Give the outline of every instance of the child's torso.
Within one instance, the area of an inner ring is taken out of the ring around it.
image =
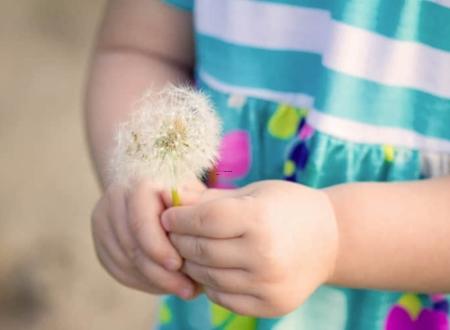
[[[225,188],[238,187],[257,180],[272,179],[290,180],[318,188],[351,181],[386,181],[415,180],[432,176],[450,174],[450,2],[446,0],[427,1],[423,0],[348,0],[280,0],[274,1],[235,0],[166,0],[175,4],[193,6],[197,54],[196,75],[198,85],[210,95],[224,123],[224,135],[221,147],[221,156],[216,168],[209,176],[210,185]],[[184,302],[173,296],[166,297],[161,304],[161,329],[232,329],[383,330],[448,330],[448,304],[445,296],[409,293],[360,290],[322,286],[297,311],[278,319],[256,319],[237,316],[211,303],[203,296],[191,302]]]

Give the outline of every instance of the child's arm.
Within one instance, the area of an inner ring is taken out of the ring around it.
[[[232,191],[208,190],[198,197],[200,201],[197,205],[172,208],[163,213],[161,220],[178,252],[185,258],[183,269],[190,277],[203,286],[206,293],[213,301],[238,313],[264,317],[284,315],[298,307],[319,285],[327,283],[356,288],[389,289],[422,292],[450,292],[450,177],[406,183],[351,183],[320,190],[285,181],[261,181]]]
[[[336,186],[325,190],[334,206],[339,232],[339,248],[334,275],[329,279],[332,283],[351,287],[387,289],[424,292],[450,292],[450,176],[436,179],[401,183],[355,183]]]
[[[135,0],[131,1],[111,0],[108,5],[103,23],[101,27],[91,67],[87,89],[86,106],[87,130],[92,154],[97,170],[104,187],[107,183],[107,165],[109,152],[112,148],[114,131],[118,123],[124,120],[133,108],[133,104],[137,102],[147,88],[159,89],[169,82],[184,82],[189,81],[194,62],[194,57],[192,27],[192,19],[190,14],[167,6],[160,0]]]
[[[183,261],[169,241],[159,222],[159,214],[165,209],[160,190],[149,180],[141,180],[132,184],[129,191],[108,182],[108,160],[113,143],[113,136],[117,125],[127,117],[145,90],[150,87],[157,90],[169,82],[185,82],[189,79],[193,62],[192,18],[190,14],[164,5],[160,0],[135,0],[131,1],[111,0],[108,5],[97,43],[91,68],[91,72],[87,88],[86,107],[87,129],[91,151],[104,191],[93,212],[92,221],[93,236],[97,254],[105,269],[118,281],[130,287],[153,293],[175,293],[185,297],[192,295],[194,288],[193,282],[177,270]]]

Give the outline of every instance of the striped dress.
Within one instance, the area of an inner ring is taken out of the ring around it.
[[[390,181],[413,180],[450,174],[450,0],[164,0],[180,10],[192,11],[195,26],[196,60],[195,76],[197,85],[210,95],[225,126],[219,163],[209,177],[209,184],[216,187],[231,188],[266,179],[284,179],[319,188],[341,183],[359,181]],[[215,329],[342,330],[449,330],[447,295],[361,290],[323,285],[299,308],[286,316],[270,319],[253,318],[237,315],[211,302],[203,295],[192,301],[184,301],[174,296],[164,296],[160,303],[158,329],[165,330]]]

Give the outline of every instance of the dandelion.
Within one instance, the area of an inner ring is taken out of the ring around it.
[[[112,180],[126,185],[130,178],[148,177],[164,187],[172,190],[172,200],[174,205],[180,205],[180,198],[177,191],[177,187],[192,178],[201,176],[205,171],[213,166],[216,160],[220,136],[220,124],[207,97],[200,92],[188,87],[178,87],[171,85],[158,93],[148,92],[138,103],[136,111],[132,113],[130,120],[120,125],[116,135],[116,147],[113,153],[111,164],[111,170]]]

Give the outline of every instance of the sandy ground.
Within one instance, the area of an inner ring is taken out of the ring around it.
[[[90,212],[99,194],[87,154],[82,124],[81,100],[89,52],[104,1],[75,0],[0,0],[0,308],[0,330],[142,329],[148,329],[152,318],[153,298],[127,289],[115,283],[100,267],[95,257],[90,234]]]

